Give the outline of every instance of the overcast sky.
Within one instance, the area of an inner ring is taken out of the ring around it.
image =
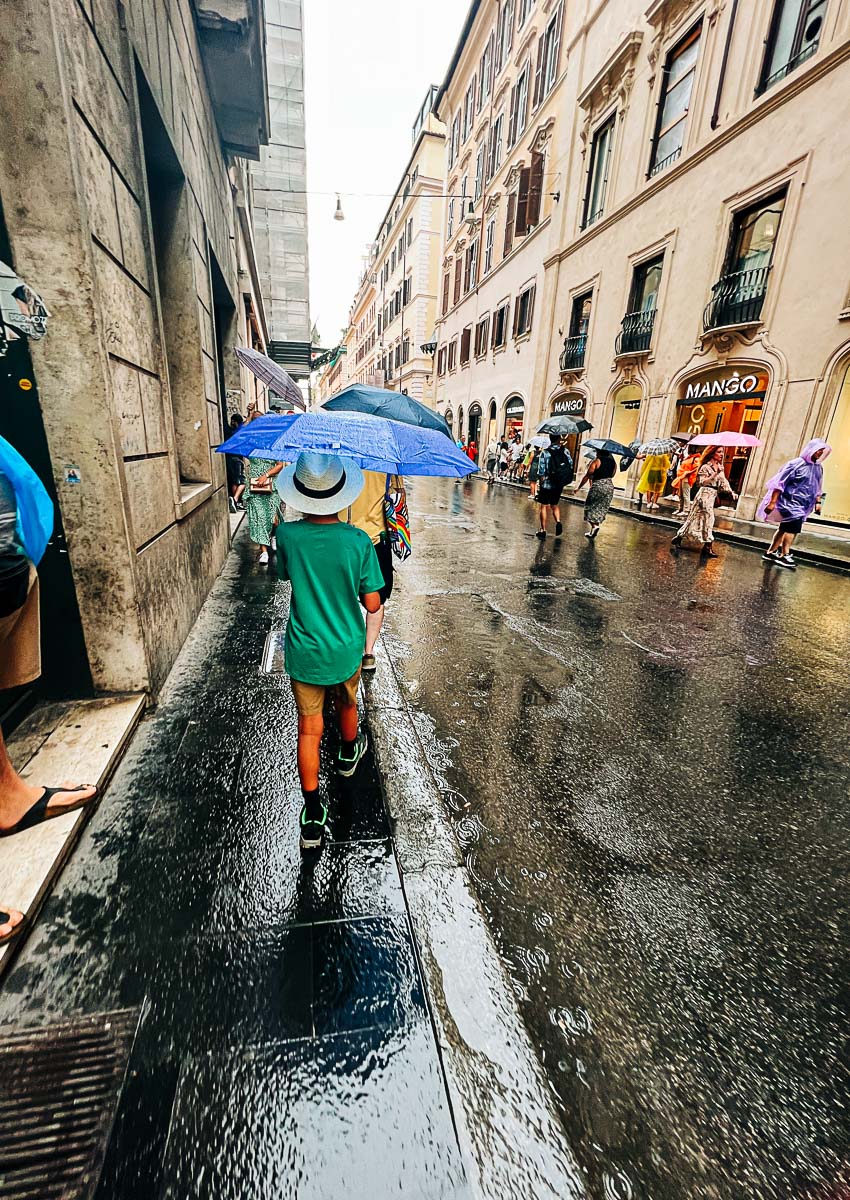
[[[311,313],[326,348],[338,343],[361,270],[365,247],[373,240],[411,152],[411,126],[429,85],[442,82],[469,6],[461,0],[305,0],[306,103]],[[337,192],[341,193],[345,222],[333,221]]]

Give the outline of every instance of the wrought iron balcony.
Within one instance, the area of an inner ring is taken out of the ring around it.
[[[767,287],[770,265],[758,268],[728,273],[720,278],[712,287],[712,297],[704,312],[703,324],[705,332],[722,327],[757,323],[760,318]]]
[[[564,342],[564,348],[560,358],[560,368],[561,372],[578,371],[584,369],[587,334],[581,334],[576,336],[567,337]]]
[[[655,308],[629,313],[625,315],[621,324],[621,330],[616,340],[615,351],[616,356],[631,354],[645,353],[649,351],[656,312]]]

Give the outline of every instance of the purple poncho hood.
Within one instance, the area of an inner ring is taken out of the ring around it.
[[[757,511],[758,519],[776,523],[784,521],[808,518],[814,510],[822,492],[823,476],[822,461],[832,452],[829,444],[821,439],[812,439],[804,447],[800,456],[789,461],[767,482],[765,495]],[[771,514],[766,514],[765,510],[772,496],[777,490],[781,492],[776,507]],[[819,450],[824,451],[819,460],[814,462],[814,456]]]

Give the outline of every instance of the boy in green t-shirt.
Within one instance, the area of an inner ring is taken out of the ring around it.
[[[291,680],[298,711],[298,769],[304,802],[300,818],[300,841],[302,849],[320,848],[327,825],[328,812],[319,795],[319,748],[324,728],[323,711],[326,692],[330,690],[336,701],[341,739],[337,768],[341,776],[352,777],[367,747],[366,733],[358,729],[357,693],[366,634],[360,600],[368,613],[379,610],[383,578],[371,540],[365,532],[339,521],[337,513],[350,505],[364,487],[363,471],[352,461],[313,451],[304,451],[295,463],[280,474],[277,487],[285,502],[304,515],[304,520],[277,525],[278,578],[291,581],[291,598],[285,648],[285,666]]]

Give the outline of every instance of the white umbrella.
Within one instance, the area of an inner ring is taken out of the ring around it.
[[[305,411],[306,407],[301,391],[290,375],[276,363],[265,355],[253,349],[238,347],[234,349],[238,360],[252,372],[260,381],[264,383],[279,397],[301,411]]]

